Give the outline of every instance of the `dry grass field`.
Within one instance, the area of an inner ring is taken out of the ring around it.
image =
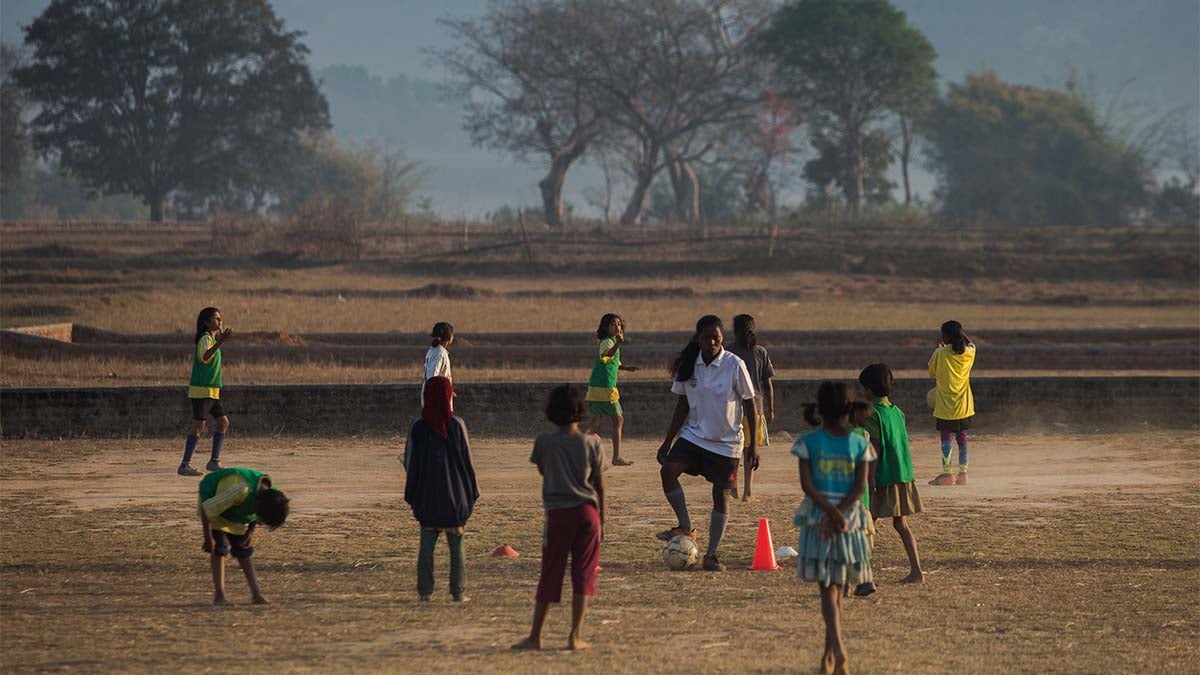
[[[469,604],[448,602],[445,546],[438,551],[439,590],[434,603],[418,603],[415,591],[416,526],[402,500],[401,438],[242,438],[234,430],[225,449],[225,464],[262,468],[293,498],[293,516],[282,530],[257,534],[257,565],[270,606],[252,606],[236,564],[227,569],[231,607],[212,607],[208,566],[194,512],[196,481],[174,475],[183,439],[3,440],[0,462],[0,672],[185,672],[539,672],[676,673],[815,672],[822,639],[818,592],[791,571],[747,572],[758,517],[770,518],[776,547],[795,542],[789,520],[802,495],[784,430],[774,430],[751,504],[735,503],[722,553],[727,573],[669,572],[652,533],[670,523],[649,438],[626,442],[633,465],[607,474],[611,508],[598,596],[587,621],[588,653],[564,652],[569,609],[551,612],[544,653],[518,655],[507,648],[527,631],[538,572],[542,518],[536,470],[527,462],[531,439],[475,438],[474,451],[482,496],[468,527]],[[775,330],[928,330],[953,317],[981,336],[992,330],[1078,328],[1200,329],[1200,230],[1186,229],[815,228],[715,230],[707,237],[676,228],[532,232],[527,246],[512,228],[473,225],[371,230],[358,261],[306,259],[243,227],[196,224],[0,224],[0,329],[68,322],[129,334],[190,334],[199,308],[216,304],[235,332],[273,334],[282,345],[297,335],[323,332],[416,334],[445,319],[464,337],[525,332],[531,350],[547,332],[591,333],[603,312],[618,311],[627,320],[632,360],[639,331],[687,331],[700,314],[754,313],[764,336]],[[963,487],[921,489],[927,512],[912,519],[929,579],[921,587],[895,584],[908,570],[895,533],[882,521],[874,558],[879,594],[848,600],[845,619],[852,669],[858,673],[1200,672],[1200,506],[1200,438],[1190,431],[1073,436],[1014,428],[972,435],[972,483]],[[148,358],[118,345],[103,356],[43,358],[36,351],[0,353],[0,387],[180,385],[188,374],[186,336],[178,356]],[[227,346],[226,384],[410,382],[419,366],[237,359],[237,338]],[[522,359],[510,366],[455,367],[455,382],[580,380],[585,371]],[[924,431],[912,439],[919,478],[938,471],[936,438]],[[695,523],[706,533],[708,485],[694,478],[684,482]],[[846,376],[845,371],[795,368],[777,360],[780,377]],[[507,542],[524,554],[515,560],[489,558],[488,551]],[[663,379],[660,362],[649,367],[624,379]],[[1197,374],[1191,364],[1173,371],[1156,361],[1156,374]],[[1054,368],[987,373],[983,375],[1055,374]],[[1072,374],[1122,373],[1108,363]],[[1196,415],[1196,401],[1180,401],[1181,415]]]
[[[438,548],[438,587],[433,604],[418,603],[415,589],[416,526],[402,501],[403,476],[396,442],[289,438],[230,439],[226,461],[267,469],[294,501],[293,516],[281,530],[257,534],[257,565],[270,606],[253,606],[235,564],[227,571],[231,607],[211,606],[211,585],[194,512],[196,481],[173,475],[180,439],[5,443],[0,505],[5,534],[0,556],[0,613],[4,619],[0,669],[7,673],[71,670],[95,672],[227,671],[256,672],[554,672],[669,673],[816,672],[822,637],[817,588],[797,581],[791,568],[775,572],[748,572],[757,518],[769,517],[776,547],[795,542],[789,519],[801,495],[783,439],[767,450],[754,504],[735,504],[722,554],[730,569],[724,573],[670,572],[663,566],[653,532],[672,517],[658,486],[651,441],[631,443],[632,466],[607,473],[611,505],[599,589],[585,628],[595,648],[585,653],[565,652],[568,608],[552,609],[543,654],[513,653],[507,648],[527,631],[538,570],[541,517],[537,472],[528,462],[529,439],[478,441],[474,450],[482,496],[468,527],[468,605],[448,602],[445,546]],[[874,557],[879,593],[847,601],[845,621],[852,668],[858,673],[1196,672],[1199,643],[1200,532],[1196,527],[1200,440],[1159,433],[1098,437],[1012,434],[978,434],[972,446],[973,483],[965,487],[921,489],[928,512],[911,520],[929,578],[921,587],[895,584],[907,571],[899,539],[883,522]],[[919,477],[936,473],[936,438],[926,434],[913,437]],[[684,484],[697,523],[705,533],[707,484],[692,478]],[[490,559],[488,551],[506,542],[523,554],[517,559]]]

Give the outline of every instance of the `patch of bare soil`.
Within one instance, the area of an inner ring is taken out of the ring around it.
[[[228,668],[224,640],[237,641],[240,671],[460,672],[465,661],[480,672],[815,672],[821,646],[821,620],[816,586],[798,582],[789,567],[777,572],[748,572],[758,518],[769,518],[776,547],[795,543],[790,517],[802,494],[783,438],[766,450],[752,504],[734,503],[721,553],[727,572],[670,572],[663,566],[653,532],[673,522],[658,481],[654,442],[632,441],[626,451],[636,464],[606,474],[610,503],[599,590],[587,619],[586,636],[595,646],[587,653],[564,652],[569,608],[552,609],[541,654],[518,654],[507,648],[527,632],[538,572],[542,517],[537,471],[527,462],[530,440],[476,440],[473,450],[482,496],[468,525],[468,605],[448,602],[446,549],[438,548],[435,602],[419,603],[415,591],[416,526],[402,500],[404,474],[396,459],[402,440],[241,439],[233,436],[226,442],[225,462],[265,469],[293,499],[293,515],[282,529],[254,535],[260,580],[272,606],[251,607],[242,575],[232,563],[227,570],[231,607],[212,607],[208,566],[194,512],[196,481],[174,475],[183,439],[140,441],[5,441],[0,503],[5,535],[0,560],[0,666],[6,672],[75,669],[140,672]],[[920,587],[896,584],[907,571],[903,550],[888,523],[881,521],[873,559],[879,593],[846,601],[845,624],[852,666],[862,672],[1187,672],[1200,656],[1200,615],[1194,600],[1200,585],[1200,532],[1194,527],[1200,440],[1164,432],[1106,436],[980,435],[972,437],[971,484],[934,489],[923,482],[938,471],[937,439],[928,433],[913,437],[918,483],[927,512],[910,518],[929,581]],[[710,506],[708,484],[691,478],[683,483],[704,546]],[[516,559],[493,559],[486,554],[502,543],[523,553]]]

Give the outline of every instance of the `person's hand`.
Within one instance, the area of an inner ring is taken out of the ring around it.
[[[205,536],[202,546],[202,551],[206,553],[212,553],[214,546],[214,539],[210,536]]]
[[[829,522],[835,533],[841,533],[847,531],[849,524],[844,514],[835,508],[831,508],[826,514],[826,520]]]
[[[233,332],[231,328],[226,328],[219,333],[218,343],[222,343],[229,340],[233,336]]]
[[[744,463],[747,471],[756,471],[759,467],[759,458],[757,446],[752,444],[744,451]]]
[[[775,412],[773,407],[765,412],[765,419],[768,424],[773,423],[775,416]]]
[[[626,366],[625,369],[628,372],[637,372],[639,369],[639,367],[631,366]]]
[[[665,459],[667,455],[670,450],[670,440],[663,442],[657,452],[656,459],[659,464],[662,465],[665,463]]]

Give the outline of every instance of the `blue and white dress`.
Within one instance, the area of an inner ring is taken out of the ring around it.
[[[826,514],[806,496],[795,515],[794,524],[799,527],[797,573],[803,580],[819,582],[822,586],[866,583],[872,581],[869,550],[866,534],[867,515],[858,499],[844,512],[850,530],[826,540],[821,533],[821,524]],[[815,488],[836,505],[852,490],[858,463],[874,461],[875,452],[865,437],[851,433],[842,437],[833,436],[822,428],[797,438],[791,449],[791,454],[809,463]]]

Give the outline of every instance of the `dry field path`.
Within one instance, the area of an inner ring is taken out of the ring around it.
[[[543,654],[517,654],[507,648],[527,631],[538,570],[541,518],[537,472],[527,461],[530,441],[477,439],[474,449],[482,496],[468,528],[469,604],[449,603],[445,546],[438,550],[439,589],[432,604],[418,603],[415,591],[416,527],[402,501],[403,476],[394,439],[231,438],[226,445],[226,463],[264,468],[293,499],[293,516],[282,530],[258,534],[256,559],[270,607],[253,607],[235,564],[227,572],[232,607],[215,608],[194,510],[196,480],[174,476],[180,440],[5,441],[0,486],[0,513],[5,524],[0,559],[0,666],[4,672],[66,670],[141,672],[223,670],[254,672],[814,672],[821,649],[821,622],[816,587],[798,582],[789,566],[778,572],[747,572],[758,517],[769,517],[777,547],[795,542],[789,518],[801,495],[785,438],[768,448],[752,504],[735,504],[722,554],[731,569],[722,574],[666,571],[651,533],[670,523],[670,511],[660,493],[650,440],[629,443],[634,465],[607,473],[611,502],[599,592],[586,624],[591,652],[564,652],[568,608],[552,610]],[[882,521],[875,554],[878,594],[848,601],[844,619],[855,672],[1197,672],[1200,627],[1200,530],[1196,527],[1200,438],[1149,432],[1106,436],[981,434],[973,438],[971,485],[921,490],[928,512],[912,519],[929,578],[921,587],[894,583],[908,571],[897,536]],[[914,436],[918,475],[924,479],[937,471],[936,438]],[[708,485],[694,478],[684,484],[697,525],[706,533]],[[505,542],[523,553],[518,559],[492,559],[486,553]]]

